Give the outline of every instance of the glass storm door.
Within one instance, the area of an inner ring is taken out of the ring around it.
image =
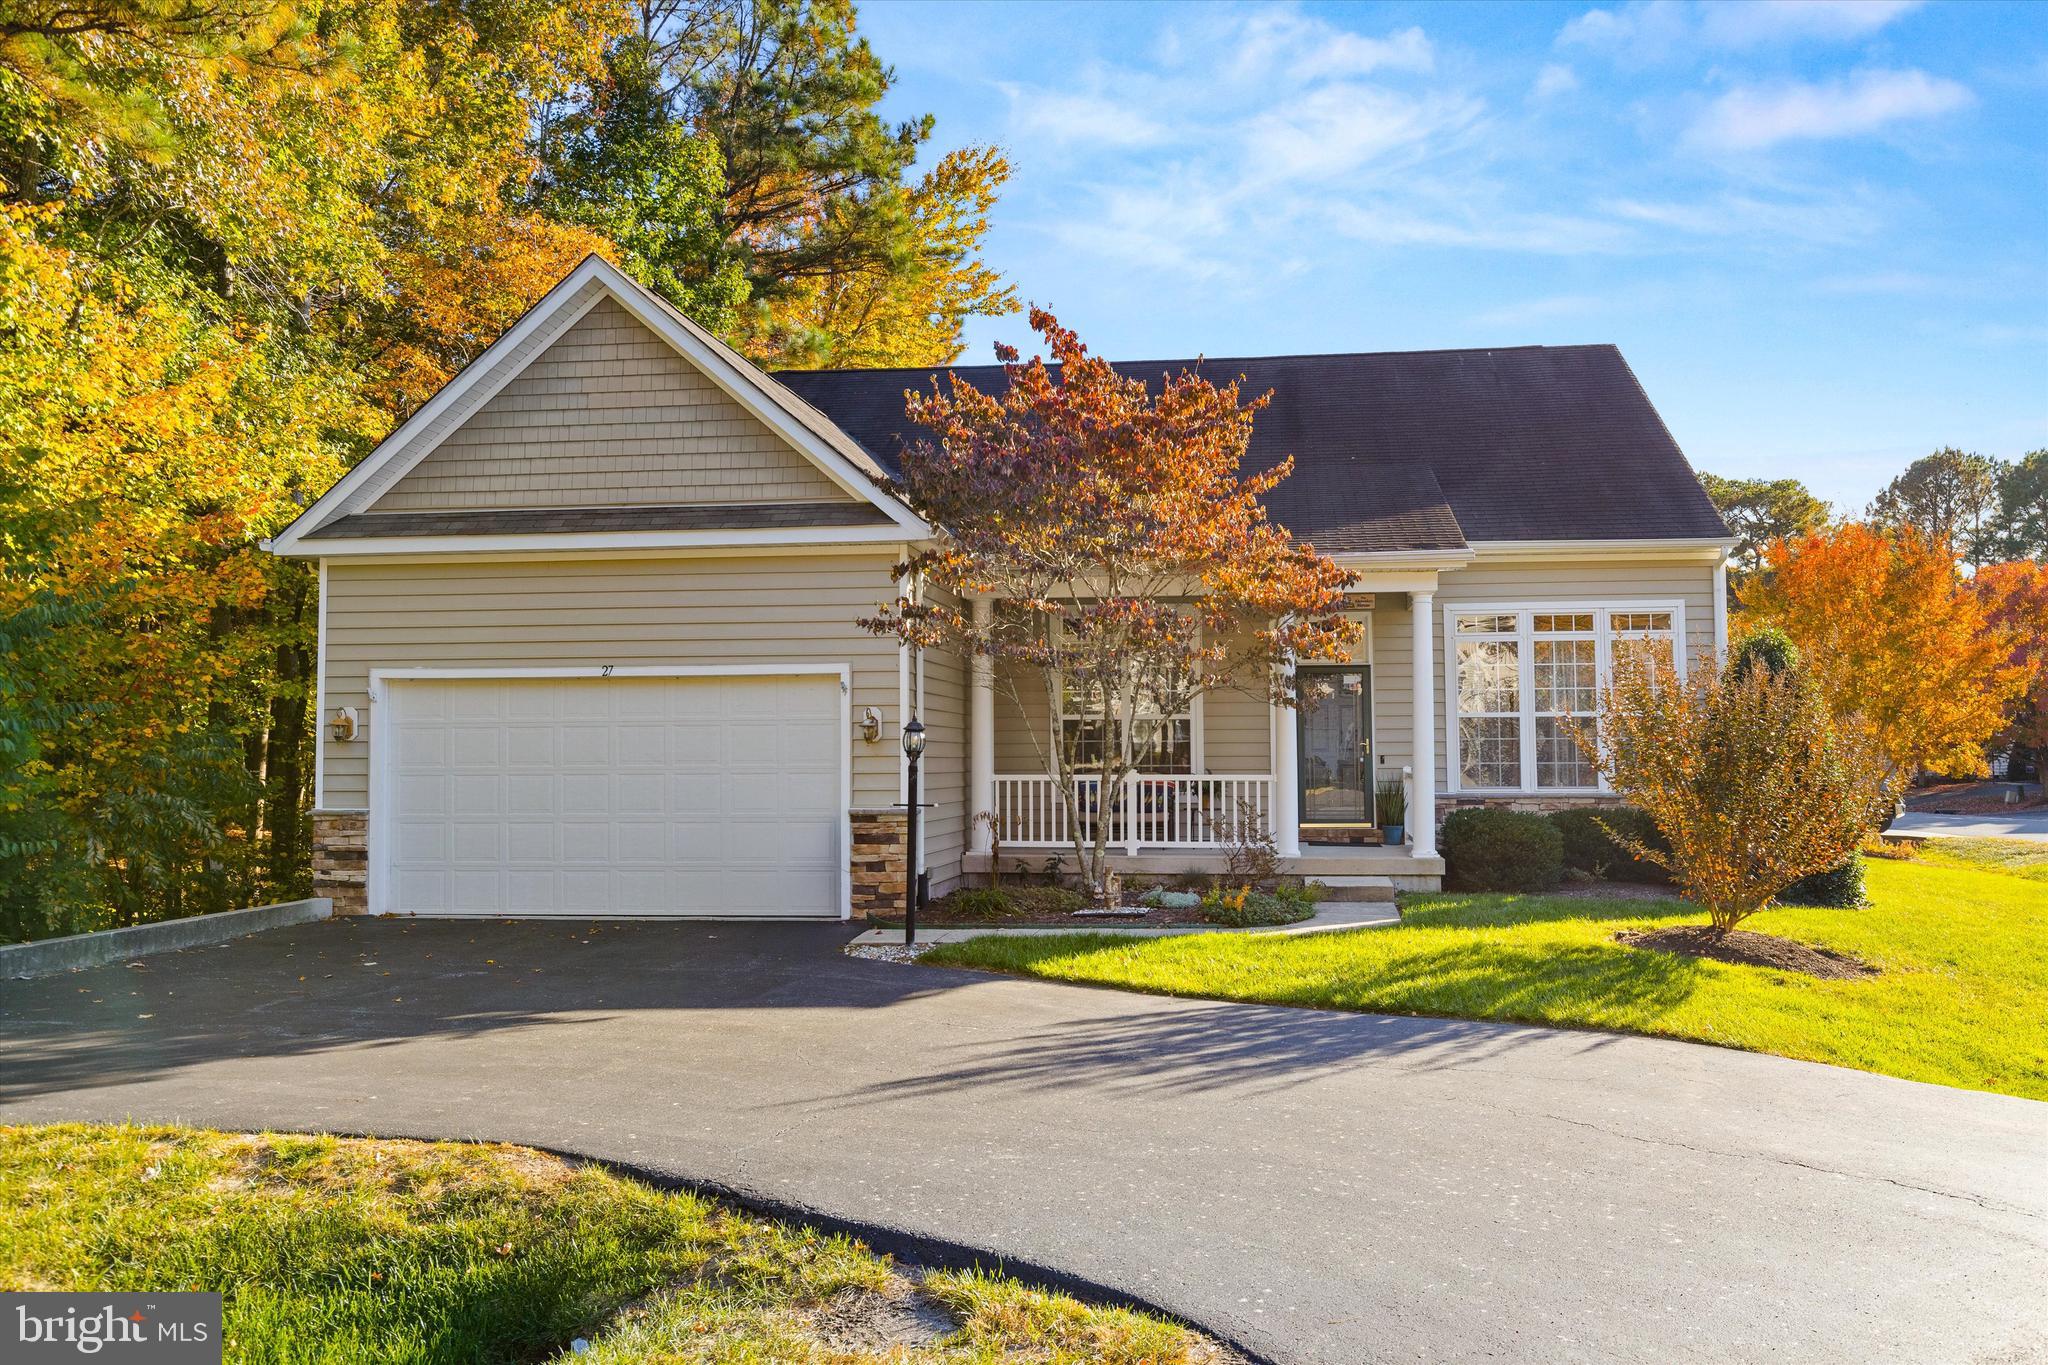
[[[1299,768],[1302,785],[1300,819],[1306,825],[1371,825],[1374,819],[1370,668],[1360,667],[1301,669],[1302,683],[1322,695],[1305,703],[1299,711]]]

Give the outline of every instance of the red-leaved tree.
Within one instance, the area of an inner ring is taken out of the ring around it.
[[[1217,385],[1190,371],[1163,377],[1156,393],[1095,356],[1048,311],[1033,308],[1029,320],[1052,356],[1022,361],[1014,347],[998,346],[1008,388],[988,394],[955,376],[948,387],[906,394],[908,416],[930,435],[906,452],[899,493],[937,529],[933,541],[902,567],[914,591],[861,625],[921,648],[945,648],[990,661],[997,685],[1025,715],[1024,692],[1035,688],[1052,722],[1032,739],[1065,809],[1065,823],[1087,886],[1102,895],[1111,830],[1122,818],[1126,779],[1171,747],[1170,718],[1187,714],[1195,697],[1224,688],[1252,689],[1284,705],[1298,701],[1286,660],[1342,659],[1361,632],[1340,610],[1352,575],[1266,519],[1262,498],[1292,472],[1292,460],[1248,476],[1240,468],[1255,418],[1269,396],[1241,400],[1237,382]],[[970,604],[980,594],[997,600],[979,621]],[[1211,812],[1205,817],[1236,830],[1237,812]]]
[[[1971,580],[1993,626],[2007,631],[2012,642],[2011,663],[2027,671],[2028,685],[2013,709],[2011,723],[2003,738],[2018,748],[2033,753],[2037,772],[2048,758],[2048,566],[2030,559],[1983,566]]]

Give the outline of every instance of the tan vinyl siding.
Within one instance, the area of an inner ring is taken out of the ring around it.
[[[968,664],[964,657],[950,650],[934,649],[913,657],[921,665],[922,689],[916,709],[927,728],[927,750],[921,765],[922,800],[932,804],[922,815],[924,822],[925,869],[930,873],[932,895],[941,895],[959,882],[968,839],[968,690]],[[932,592],[934,600],[948,600],[944,594]]]
[[[1641,600],[1672,601],[1683,603],[1687,668],[1710,666],[1714,648],[1713,568],[1704,562],[1672,559],[1613,562],[1490,561],[1441,575],[1434,606],[1437,791],[1449,794],[1445,666],[1447,654],[1443,618],[1445,608],[1462,604],[1581,603],[1603,607]]]
[[[1035,774],[1045,772],[1044,747],[1051,733],[1049,698],[1040,674],[1032,668],[999,664],[996,668],[995,723],[997,774]],[[1011,697],[1012,684],[1017,696]],[[1032,735],[1039,737],[1035,746]]]
[[[850,496],[805,457],[704,376],[607,295],[374,503],[379,512],[401,511],[841,501]]]
[[[1206,694],[1201,700],[1202,770],[1212,773],[1240,775],[1270,772],[1272,710],[1265,695],[1227,688]]]
[[[367,808],[368,727],[378,722],[366,696],[371,668],[424,667],[498,668],[810,663],[849,665],[853,718],[872,705],[885,718],[884,738],[873,745],[850,735],[854,807],[886,808],[899,802],[899,664],[896,644],[861,631],[853,621],[894,597],[893,555],[864,554],[769,557],[398,563],[330,561],[327,569],[325,707],[355,706],[369,719],[362,739],[324,745],[323,806],[331,811]]]
[[[1371,635],[1373,670],[1373,714],[1376,781],[1400,778],[1402,768],[1413,761],[1413,670],[1412,611],[1406,594],[1379,593],[1367,623]]]

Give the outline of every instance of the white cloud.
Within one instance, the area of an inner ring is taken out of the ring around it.
[[[1847,41],[1865,37],[1920,6],[1921,0],[1723,0],[1703,7],[1701,14],[1701,36],[1717,46],[1736,48],[1803,39]]]
[[[1691,17],[1677,0],[1638,0],[1615,9],[1592,9],[1567,22],[1556,37],[1558,46],[1579,46],[1610,53],[1626,60],[1645,63],[1661,60],[1692,36]]]
[[[1867,70],[1820,84],[1788,83],[1770,87],[1736,87],[1714,100],[1687,132],[1687,141],[1695,147],[1715,151],[1751,151],[1765,149],[1785,141],[1841,138],[1873,132],[1891,123],[1952,112],[1974,102],[1970,91],[1956,82],[1917,70]]]
[[[1393,153],[1417,151],[1437,137],[1464,128],[1479,118],[1484,108],[1478,101],[1452,95],[1414,97],[1368,86],[1346,83],[1320,87],[1290,102],[1264,111],[1249,121],[1245,128],[1246,174],[1260,182],[1311,180],[1340,175]]]
[[[1625,63],[1644,64],[1659,62],[1689,48],[1740,49],[1800,41],[1852,41],[1868,36],[1917,7],[1923,0],[1709,0],[1689,5],[1678,0],[1634,0],[1620,7],[1591,9],[1567,22],[1556,37],[1559,46],[1577,46],[1607,52]]]
[[[1828,276],[1813,281],[1812,288],[1819,293],[1849,296],[1895,296],[1924,295],[1951,289],[1952,284],[1928,275],[1904,271],[1889,270]]]
[[[1834,196],[1770,199],[1753,194],[1731,192],[1692,201],[1652,200],[1618,197],[1601,201],[1600,209],[1623,221],[1704,238],[1778,238],[1825,244],[1852,243],[1877,232],[1881,222],[1870,205],[1857,199]]]
[[[1525,328],[1531,325],[1588,316],[1611,309],[1616,301],[1612,295],[1565,294],[1536,298],[1501,306],[1480,314],[1472,320],[1486,326]]]
[[[1538,100],[1549,100],[1575,91],[1579,86],[1578,78],[1570,66],[1559,63],[1547,63],[1540,70],[1530,92],[1531,98]]]
[[[1277,6],[1228,17],[1221,35],[1234,49],[1233,74],[1243,80],[1285,79],[1300,82],[1368,75],[1380,71],[1426,74],[1434,70],[1435,48],[1423,30],[1413,26],[1382,37],[1368,37],[1287,8]]]
[[[1010,126],[1017,134],[1060,144],[1082,144],[1114,148],[1130,148],[1154,145],[1162,140],[1166,131],[1156,120],[1128,105],[1092,92],[1058,92],[1001,82],[998,87],[1011,101]]]

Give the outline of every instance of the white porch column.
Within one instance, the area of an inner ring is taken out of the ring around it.
[[[968,797],[971,853],[989,853],[992,847],[992,831],[988,822],[977,817],[985,811],[992,819],[995,813],[994,669],[991,657],[975,653],[970,662],[968,761],[969,765]],[[985,595],[971,599],[972,620],[977,629],[984,632],[992,620],[993,600]]]
[[[1291,858],[1301,856],[1300,831],[1297,712],[1294,708],[1275,705],[1273,709],[1275,723],[1272,808],[1276,849],[1280,857]],[[1290,662],[1284,666],[1289,677],[1293,674],[1294,665]]]
[[[1411,593],[1413,641],[1412,655],[1413,737],[1412,807],[1407,816],[1413,854],[1418,857],[1435,857],[1435,720],[1437,691],[1434,660],[1434,623],[1433,592]]]

